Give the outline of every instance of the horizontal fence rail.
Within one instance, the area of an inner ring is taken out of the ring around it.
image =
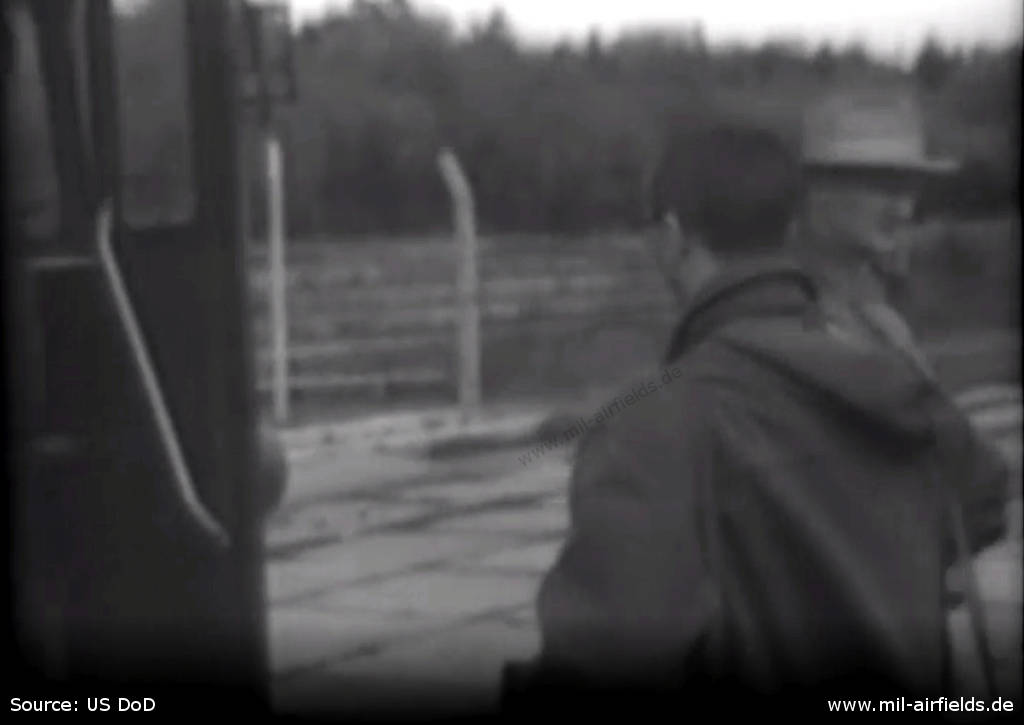
[[[449,397],[457,387],[456,347],[458,314],[455,249],[451,240],[428,238],[414,242],[295,243],[288,250],[289,365],[291,390],[298,393],[384,393],[392,389],[430,388]],[[500,368],[503,360],[513,369],[517,364],[504,349],[513,347],[520,365],[543,364],[544,351],[568,339],[580,344],[610,328],[644,326],[666,330],[674,314],[673,303],[639,241],[624,235],[564,244],[528,237],[480,241],[480,344],[485,367]],[[254,249],[249,258],[259,389],[269,392],[272,369],[266,255]]]
[[[485,396],[528,389],[532,378],[535,390],[592,385],[659,355],[679,312],[640,238],[627,234],[570,238],[522,235],[479,238],[479,339]],[[289,387],[302,395],[400,395],[419,389],[452,403],[458,389],[458,334],[457,251],[453,239],[438,235],[413,239],[297,240],[288,244],[287,270]],[[946,258],[954,251],[992,260],[993,269],[1020,269],[1006,259],[1019,259],[1019,225],[1001,221],[941,229],[916,247],[914,266],[921,274],[914,294],[924,305],[911,311],[917,322],[945,324],[964,304],[942,304],[943,299],[974,301],[1012,296],[1006,285],[1020,280],[957,281]],[[269,391],[271,371],[268,259],[261,244],[252,244],[248,264],[259,389]],[[946,354],[947,366],[960,367],[961,362]]]

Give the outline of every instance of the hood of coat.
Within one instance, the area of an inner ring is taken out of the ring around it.
[[[811,277],[794,264],[780,261],[734,268],[707,286],[695,299],[675,331],[667,358],[670,363],[711,337],[758,364],[776,371],[791,384],[808,392],[818,404],[831,407],[844,419],[897,445],[915,447],[932,443],[936,432],[931,404],[933,383],[895,349],[828,332],[817,288]]]

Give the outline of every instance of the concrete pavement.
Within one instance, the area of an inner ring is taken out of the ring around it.
[[[423,714],[469,707],[479,711],[496,705],[502,665],[508,660],[527,659],[540,647],[532,606],[541,577],[557,556],[567,524],[566,492],[570,449],[556,449],[524,466],[515,450],[507,450],[445,460],[420,459],[385,453],[373,446],[348,445],[311,452],[294,465],[297,486],[269,527],[268,593],[271,650],[276,705],[284,712],[322,708],[333,714]],[[979,556],[977,563],[1002,682],[1020,693],[1021,584],[1020,499],[1011,507],[1013,537]],[[1020,471],[1019,389],[1015,397],[1016,415],[1001,410],[1013,396],[981,392],[968,402],[977,420],[998,430],[1002,449]],[[963,610],[950,614],[960,682],[964,692],[977,692],[977,667]]]
[[[555,559],[567,522],[565,494],[567,457],[555,455],[528,468],[511,455],[491,455],[489,474],[472,478],[458,479],[456,464],[426,464],[417,479],[394,485],[356,487],[338,500],[291,513],[290,523],[330,516],[331,506],[342,511],[330,525],[343,530],[340,544],[317,545],[271,557],[268,563],[272,662],[275,676],[275,696],[284,710],[307,707],[345,685],[347,707],[358,713],[393,705],[425,707],[453,703],[483,707],[494,703],[502,664],[508,659],[531,656],[539,645],[531,607],[541,575]],[[387,692],[374,692],[374,684],[386,686]],[[332,712],[346,703],[330,702]],[[366,514],[352,516],[353,508]]]

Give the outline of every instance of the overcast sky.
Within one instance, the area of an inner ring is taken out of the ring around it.
[[[496,6],[503,7],[516,33],[528,41],[549,42],[565,37],[581,39],[594,27],[607,39],[625,28],[667,24],[682,26],[699,19],[710,42],[734,40],[760,40],[767,36],[801,36],[813,42],[828,39],[842,43],[861,39],[869,48],[888,54],[913,54],[929,32],[953,44],[972,44],[979,41],[1002,44],[1021,38],[1022,0],[616,0],[449,0],[411,0],[412,6],[444,11],[461,28],[485,16]],[[348,0],[291,0],[296,22],[318,17],[328,6],[348,7]]]

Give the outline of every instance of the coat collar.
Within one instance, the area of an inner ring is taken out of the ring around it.
[[[784,257],[766,260],[732,264],[702,288],[692,300],[672,336],[665,362],[672,362],[723,325],[745,318],[785,315],[804,315],[816,309],[817,288],[810,276],[794,262]]]

